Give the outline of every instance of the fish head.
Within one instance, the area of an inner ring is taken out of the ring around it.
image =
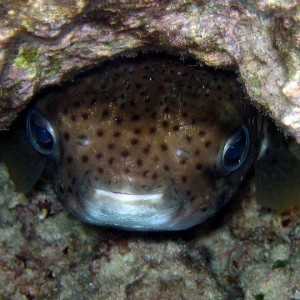
[[[82,220],[92,224],[117,227],[136,230],[179,230],[188,228],[202,222],[212,215],[227,202],[240,184],[259,153],[261,120],[256,110],[248,107],[243,100],[245,95],[233,76],[172,61],[152,60],[144,62],[124,62],[119,65],[110,65],[104,69],[50,94],[39,100],[27,116],[27,130],[30,141],[37,151],[47,156],[55,188],[59,198],[71,212]]]

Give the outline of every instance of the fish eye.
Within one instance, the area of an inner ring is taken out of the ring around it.
[[[49,121],[42,115],[37,111],[33,109],[28,113],[26,123],[27,134],[31,144],[37,151],[43,154],[48,155],[52,154],[54,152],[56,145],[56,137],[54,132],[53,127]]]
[[[244,163],[249,153],[250,147],[250,139],[249,132],[248,128],[243,124],[239,129],[232,134],[227,141],[223,149],[222,156],[222,165],[223,169],[227,172],[231,172],[235,171],[241,167]]]

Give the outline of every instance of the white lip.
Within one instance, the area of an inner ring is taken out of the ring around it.
[[[85,198],[82,208],[84,212],[84,214],[91,223],[106,225],[143,230],[143,228],[150,228],[155,229],[168,228],[173,222],[173,218],[177,213],[182,204],[180,200],[175,198],[171,200],[165,195],[166,191],[165,188],[161,188],[151,193],[147,193],[139,194],[128,191],[116,192],[95,188],[91,197]]]
[[[105,197],[109,198],[113,200],[116,200],[124,202],[132,202],[141,201],[145,202],[152,201],[157,201],[163,198],[163,193],[143,194],[136,194],[117,192],[105,191],[100,189],[96,189],[95,192],[95,196],[100,197]]]

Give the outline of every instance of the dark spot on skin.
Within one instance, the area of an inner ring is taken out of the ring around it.
[[[197,163],[199,164],[196,164],[196,169],[197,171],[201,171],[203,167],[201,163]]]
[[[125,168],[124,172],[128,174],[129,172],[130,174],[130,170],[127,168]]]
[[[150,150],[151,147],[149,143],[148,146],[143,149],[143,153],[146,154],[147,154],[151,151]]]
[[[154,180],[157,179],[158,175],[157,177],[157,173],[154,173],[152,176],[153,181]]]
[[[96,156],[96,157],[99,161],[103,156],[103,154],[102,153],[98,153]]]
[[[64,139],[65,141],[69,141],[70,140],[70,136],[68,132],[65,132],[64,135]]]
[[[77,119],[75,115],[71,115],[71,119],[74,123]]]
[[[99,129],[97,131],[97,136],[101,137],[105,135],[104,134],[103,130]]]
[[[183,118],[185,118],[189,115],[188,114],[187,112],[183,112],[182,115]]]
[[[150,79],[150,77],[146,75],[144,75],[143,78],[144,80],[149,81]]]
[[[167,151],[168,149],[168,147],[166,143],[162,143],[161,145],[160,143],[160,147],[162,151]]]
[[[188,162],[187,161],[186,159],[182,159],[179,161],[180,165],[184,165]]]
[[[115,131],[117,132],[114,132],[113,136],[116,138],[120,137],[121,133],[119,131]]]
[[[157,113],[155,112],[154,111],[151,115],[152,120],[153,119],[157,119],[156,118]]]
[[[115,119],[115,123],[118,125],[121,125],[123,121],[120,117],[118,117]]]
[[[140,115],[138,114],[136,114],[132,116],[131,119],[133,121],[139,121],[140,119]]]
[[[167,165],[164,165],[164,170],[169,171],[170,169],[171,168]]]
[[[69,186],[68,189],[68,193],[72,194],[73,192],[72,187]]]
[[[121,153],[122,156],[124,157],[128,157],[129,155],[129,151],[127,150],[123,150]]]
[[[135,134],[139,135],[141,132],[142,131],[138,128],[135,128],[134,131]]]
[[[201,130],[198,132],[198,135],[202,137],[206,134],[205,131]]]
[[[111,157],[111,158],[108,159],[108,161],[110,165],[114,164],[115,160],[115,159]]]
[[[95,97],[93,97],[90,102],[91,107],[92,106],[96,104],[97,100],[97,98]]]
[[[186,195],[189,197],[191,195],[191,191],[189,190],[187,190]]]
[[[140,89],[141,88],[141,84],[138,83],[135,85],[136,89]]]
[[[81,116],[83,120],[87,120],[89,118],[89,114],[86,113],[82,113]]]
[[[84,155],[81,157],[81,159],[83,163],[87,163],[89,159],[88,156]]]
[[[98,173],[101,174],[105,173],[104,172],[103,168],[99,167],[98,169]]]
[[[110,143],[107,145],[108,149],[113,150],[115,146],[115,144],[114,143]]]
[[[167,121],[163,121],[162,124],[163,128],[167,128],[169,126],[169,122]]]
[[[192,141],[192,137],[189,135],[185,137],[186,141],[189,143],[193,142]]]
[[[131,145],[137,145],[139,142],[139,140],[135,138],[134,138],[132,139],[131,140]]]
[[[74,107],[78,108],[79,106],[80,108],[80,103],[81,102],[77,101],[74,103]]]
[[[165,113],[169,113],[170,111],[169,107],[165,107],[164,110]]]
[[[197,156],[200,154],[200,150],[198,148],[196,151],[195,149],[194,155]]]
[[[192,202],[196,200],[198,198],[196,196],[192,196],[190,199]]]
[[[73,158],[71,156],[67,156],[67,161],[70,165],[73,161]]]
[[[179,130],[179,125],[174,125],[173,127],[173,131],[175,131],[175,132]]]
[[[182,176],[181,179],[182,182],[185,183],[187,182],[187,177],[186,176]]]
[[[138,166],[142,166],[143,165],[143,161],[140,159],[139,158],[136,162]]]
[[[67,108],[66,107],[63,111],[63,114],[66,115],[69,113],[69,109]]]
[[[131,106],[135,106],[136,104],[137,103],[133,100],[131,100],[130,103]]]
[[[151,127],[150,129],[150,133],[153,134],[156,132],[156,128],[155,127]]]
[[[102,118],[104,119],[108,117],[109,116],[109,112],[108,109],[105,109],[102,113]]]
[[[201,208],[201,211],[203,212],[207,211],[208,207],[205,207]]]
[[[205,143],[205,147],[206,149],[210,148],[211,144],[211,142],[210,141],[206,141]]]

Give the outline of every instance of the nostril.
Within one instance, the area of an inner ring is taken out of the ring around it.
[[[175,153],[178,158],[187,160],[190,156],[190,152],[184,149],[177,149],[176,148]]]

